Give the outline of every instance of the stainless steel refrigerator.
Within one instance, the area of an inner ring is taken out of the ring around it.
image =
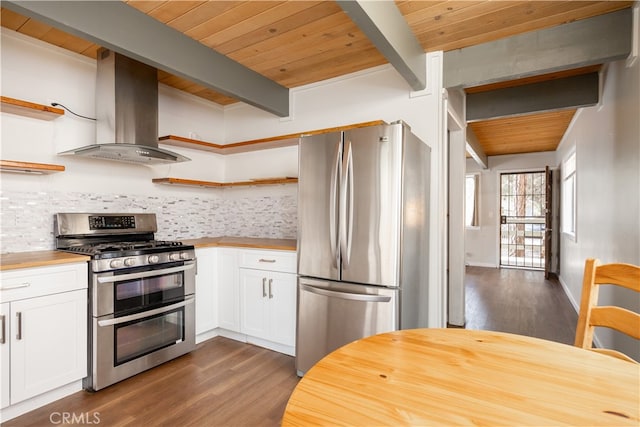
[[[396,123],[357,128],[346,131],[302,137],[299,143],[298,226],[298,289],[296,359],[297,374],[301,376],[326,354],[356,339],[383,332],[427,326],[428,280],[428,235],[430,171],[430,148],[413,134],[405,123]]]

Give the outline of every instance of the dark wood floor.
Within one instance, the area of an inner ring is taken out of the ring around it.
[[[53,414],[66,412],[84,417],[94,425],[109,427],[170,426],[279,426],[287,400],[298,382],[292,357],[221,337],[217,337],[199,345],[196,351],[158,367],[95,393],[82,391],[4,423],[3,426],[35,427],[61,425],[58,418],[49,419]],[[468,329],[486,329],[527,335],[572,344],[577,315],[557,282],[544,280],[541,272],[517,270],[468,267],[466,279],[466,313]]]
[[[3,426],[35,427],[61,425],[59,413],[71,413],[89,420],[89,424],[106,427],[177,426],[279,426],[287,401],[297,382],[293,357],[221,337],[217,337],[199,345],[196,351],[94,393],[82,391],[4,423]],[[50,419],[53,413],[53,424]]]
[[[500,331],[535,337],[573,345],[577,320],[577,314],[560,284],[556,279],[544,280],[544,272],[527,270],[474,267],[467,267],[465,279],[465,302],[466,328],[471,329]]]

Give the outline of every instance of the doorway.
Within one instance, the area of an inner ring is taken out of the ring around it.
[[[500,267],[520,268],[540,270],[544,270],[546,254],[545,243],[547,190],[547,183],[545,171],[500,173]]]

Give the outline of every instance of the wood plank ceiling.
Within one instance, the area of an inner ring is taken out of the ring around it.
[[[336,3],[331,1],[149,1],[127,0],[127,4],[289,89],[385,64],[386,60]],[[571,22],[630,7],[633,1],[416,1],[399,0],[396,4],[425,51],[448,51]],[[555,150],[575,110],[555,112],[471,123],[473,130],[488,155],[494,155]],[[97,45],[2,8],[0,12],[1,26],[92,58],[96,58]],[[158,71],[159,82],[221,105],[228,105],[238,101],[177,76]],[[484,87],[465,89],[469,91],[491,89]]]

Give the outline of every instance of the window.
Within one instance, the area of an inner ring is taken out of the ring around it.
[[[479,175],[475,174],[466,175],[465,184],[465,225],[467,228],[472,227],[479,227],[479,220],[478,222],[479,214],[478,202],[479,186]]]
[[[576,155],[574,151],[563,161],[562,168],[562,198],[561,209],[562,213],[561,222],[561,226],[562,232],[575,240],[576,238]]]

